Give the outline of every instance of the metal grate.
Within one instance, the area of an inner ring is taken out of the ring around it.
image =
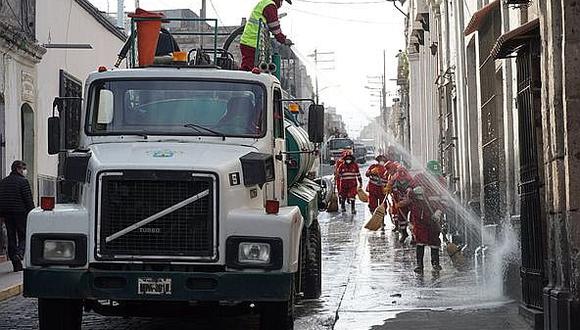
[[[525,305],[539,310],[543,309],[543,289],[547,282],[544,268],[546,251],[545,222],[541,202],[542,171],[538,154],[542,151],[541,122],[541,103],[539,91],[541,87],[540,72],[540,44],[539,39],[534,39],[523,48],[519,50],[516,62],[518,70],[518,93],[517,98],[519,125],[520,175],[521,225],[521,238],[522,266],[520,270],[522,281],[522,299]]]
[[[214,243],[215,214],[214,210],[215,196],[215,178],[210,175],[198,175],[188,172],[126,171],[122,173],[106,173],[101,176],[99,226],[99,243],[98,254],[102,259],[119,258],[137,256],[156,259],[163,258],[195,258],[210,259],[215,256]],[[208,194],[180,208],[112,240],[106,241],[112,235],[194,196],[204,192]]]

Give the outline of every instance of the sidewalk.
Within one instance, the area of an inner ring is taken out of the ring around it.
[[[0,301],[19,295],[22,291],[23,272],[14,273],[11,262],[0,262]]]
[[[370,329],[375,330],[392,329],[403,330],[408,329],[413,330],[422,329],[429,330],[433,329],[458,330],[496,330],[501,329],[524,330],[533,329],[518,313],[518,303],[510,303],[505,305],[493,306],[489,308],[436,310],[415,310],[398,313],[394,318],[386,320],[384,324],[380,326],[375,326]]]

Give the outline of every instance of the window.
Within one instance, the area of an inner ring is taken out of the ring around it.
[[[233,82],[170,80],[105,80],[94,83],[91,88],[90,99],[91,108],[87,128],[88,134],[97,135],[147,134],[152,135],[183,135],[208,136],[217,135],[213,132],[233,137],[262,137],[265,131],[264,110],[264,88],[256,84]],[[99,114],[104,103],[113,109],[109,119],[103,122],[108,116]],[[110,99],[105,101],[105,97]]]
[[[274,137],[284,139],[284,118],[282,102],[282,95],[280,89],[276,88],[274,91]]]

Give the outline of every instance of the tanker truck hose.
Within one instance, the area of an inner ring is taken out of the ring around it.
[[[239,27],[230,34],[224,43],[223,48],[226,51],[224,52],[229,52],[229,48],[236,38],[242,35],[243,31],[244,31],[245,25],[243,25]]]

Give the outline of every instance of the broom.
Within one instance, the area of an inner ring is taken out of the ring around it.
[[[369,197],[367,193],[365,192],[363,188],[359,187],[357,190],[357,196],[361,202],[366,203],[370,202],[369,201]]]
[[[334,193],[334,190],[329,201],[326,211],[331,213],[333,212],[337,212],[338,210],[338,199],[335,191]]]
[[[385,213],[386,212],[384,204],[385,204],[386,196],[385,198],[382,202],[375,210],[372,216],[368,222],[366,223],[364,227],[369,230],[373,231],[377,231],[378,230],[383,226]]]

